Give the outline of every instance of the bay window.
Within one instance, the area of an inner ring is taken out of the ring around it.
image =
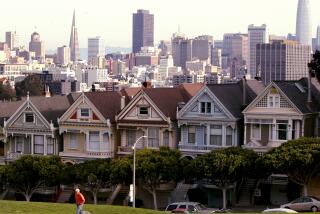
[[[286,120],[277,120],[276,129],[276,134],[277,140],[287,140],[288,125],[288,121]]]
[[[70,138],[69,149],[77,149],[77,134],[75,133],[70,133]]]
[[[158,148],[159,146],[159,128],[148,128],[148,147],[154,148]]]
[[[93,132],[89,132],[89,151],[93,151],[97,152],[100,151],[100,137],[99,132],[97,132],[91,131]]]
[[[169,130],[168,132],[167,130],[163,132],[163,146],[168,147],[169,147]]]
[[[128,146],[131,146],[129,147],[133,146],[136,140],[136,130],[127,130],[127,140]]]
[[[39,136],[35,135],[34,138],[34,148],[35,154],[44,154],[44,136]]]
[[[195,126],[189,126],[188,129],[188,143],[191,144],[195,144],[195,140],[196,130]]]
[[[228,126],[226,129],[226,146],[232,146],[233,144],[233,131],[232,127]]]
[[[261,138],[261,125],[259,124],[251,124],[251,136],[253,139],[260,140]]]
[[[47,154],[54,154],[54,139],[52,138],[48,138],[47,141]]]
[[[210,145],[218,146],[222,146],[222,126],[220,125],[211,125],[210,128]]]
[[[16,143],[15,148],[15,152],[21,153],[22,151],[23,153],[23,147],[24,137],[20,136],[19,137],[15,137],[15,145]]]

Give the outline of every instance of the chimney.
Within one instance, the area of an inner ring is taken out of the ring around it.
[[[246,104],[246,76],[243,76],[242,80],[243,92],[243,106],[247,105]]]
[[[125,106],[125,96],[121,96],[121,111]]]
[[[311,78],[312,78],[310,73],[309,71],[308,80],[308,95],[307,102],[308,104],[312,104],[312,100],[311,89]]]

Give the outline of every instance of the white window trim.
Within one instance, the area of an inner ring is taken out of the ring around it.
[[[268,99],[266,100],[268,100],[267,104],[268,108],[280,108],[280,102],[281,98],[280,94],[268,94]],[[276,104],[275,101],[276,97],[280,99],[279,100],[277,107],[275,104]],[[272,100],[273,106],[270,106],[270,100],[271,102],[270,98],[272,98]]]
[[[202,114],[212,114],[213,110],[215,109],[213,103],[213,102],[204,101],[200,101],[199,104],[199,113]],[[202,112],[202,103],[206,104],[205,105],[205,112]],[[206,111],[208,110],[208,103],[210,103],[210,112]]]
[[[35,124],[36,122],[36,118],[34,113],[32,112],[25,112],[24,115],[24,122],[28,124]],[[27,122],[26,119],[26,114],[32,114],[33,116],[33,122]]]
[[[91,118],[92,115],[91,110],[90,108],[79,108],[79,118],[86,119]],[[88,111],[89,115],[87,116],[82,116],[82,111],[81,113],[82,109],[88,109]]]
[[[72,150],[77,150],[78,148],[78,147],[77,143],[76,143],[74,144],[77,146],[74,147],[71,143],[71,136],[74,135],[75,137],[75,142],[78,142],[77,141],[77,137],[78,138],[76,133],[70,133],[69,138],[69,149]]]
[[[149,117],[151,113],[150,111],[150,107],[149,106],[145,106],[141,105],[143,106],[137,106],[137,113],[139,117]],[[148,113],[146,114],[140,114],[140,108],[147,108]]]

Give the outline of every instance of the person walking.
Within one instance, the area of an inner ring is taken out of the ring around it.
[[[76,188],[75,191],[75,199],[77,208],[76,210],[76,214],[80,214],[84,213],[82,212],[83,206],[85,202],[85,199],[82,193],[80,193],[80,189],[78,188]]]

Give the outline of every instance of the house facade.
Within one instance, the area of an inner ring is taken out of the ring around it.
[[[180,151],[186,156],[193,158],[198,155],[209,152],[212,150],[219,149],[241,145],[243,137],[242,132],[243,123],[242,122],[243,116],[241,112],[243,106],[244,106],[256,97],[256,95],[250,86],[255,84],[259,90],[263,90],[263,85],[257,81],[253,80],[251,81],[244,81],[232,84],[206,85],[177,113],[178,125],[181,129],[181,140],[178,146]]]
[[[113,158],[115,154],[116,148],[117,133],[115,125],[115,116],[121,109],[121,105],[124,106],[125,99],[117,92],[90,92],[86,93],[82,93],[69,109],[65,112],[59,120],[59,132],[62,136],[64,144],[63,145],[63,150],[59,154],[64,161],[74,163],[90,159],[105,158]]]
[[[257,152],[264,153],[273,148],[281,145],[282,143],[302,137],[314,137],[318,135],[318,131],[317,128],[319,119],[318,106],[318,91],[313,84],[311,90],[311,99],[308,103],[308,84],[306,79],[302,79],[299,81],[276,81],[269,84],[266,88],[243,112],[245,121],[244,137],[244,148],[254,149]]]
[[[4,111],[11,112],[10,117],[3,119],[4,149],[4,156],[5,162],[13,161],[17,159],[22,155],[26,154],[35,155],[58,155],[62,143],[58,135],[57,118],[59,116],[73,103],[72,96],[42,97],[31,97],[27,96],[24,100],[15,102],[8,103],[3,105],[2,108],[11,108]],[[59,105],[55,104],[59,103]]]

